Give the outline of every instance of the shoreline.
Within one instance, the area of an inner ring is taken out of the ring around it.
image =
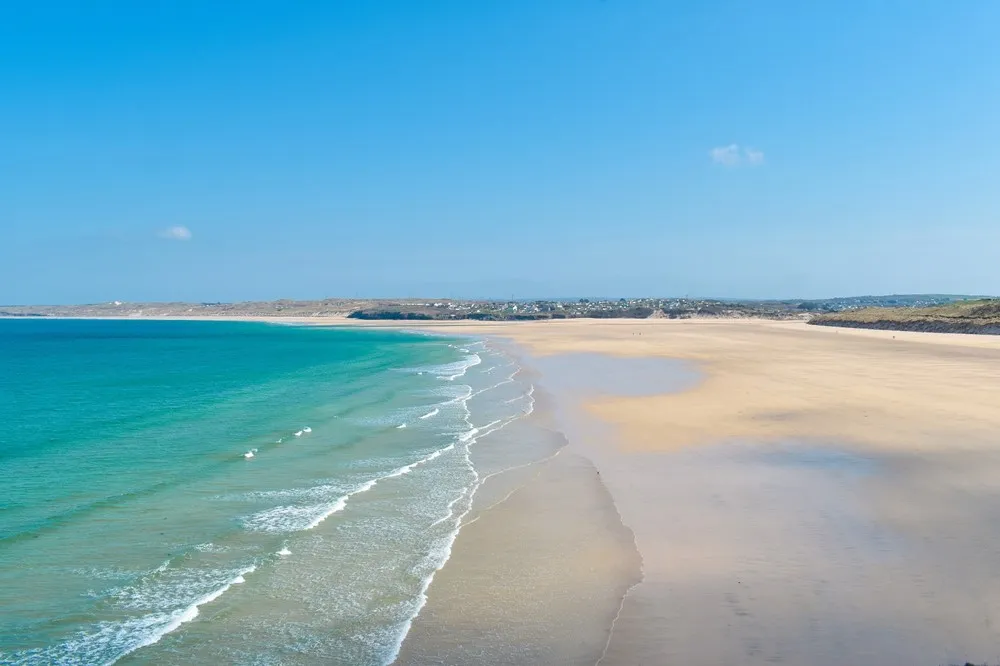
[[[538,385],[538,371],[522,351],[492,337],[492,342],[518,365],[518,375],[529,378],[534,391],[534,409],[504,441],[508,443],[534,437],[538,442],[528,449],[526,462],[485,473],[446,564],[438,571],[421,612],[414,619],[393,664],[458,663],[597,663],[610,643],[611,631],[628,590],[641,580],[641,560],[631,531],[622,522],[617,507],[593,464],[576,450],[562,430],[555,396]]]

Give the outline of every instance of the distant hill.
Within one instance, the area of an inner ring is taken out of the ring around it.
[[[908,308],[937,306],[959,301],[980,300],[988,297],[981,296],[942,294],[892,294],[888,295],[871,295],[805,300],[799,302],[799,309],[817,312],[833,312],[852,309],[875,307],[881,308],[904,307]]]
[[[809,324],[873,329],[982,334],[1000,334],[1000,299],[981,299],[954,302],[930,307],[870,307],[817,315],[810,320]]]

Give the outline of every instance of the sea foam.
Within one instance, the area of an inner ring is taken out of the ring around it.
[[[245,582],[245,576],[257,570],[254,564],[228,573],[222,572],[222,581],[208,591],[183,601],[175,599],[176,606],[172,611],[149,613],[121,621],[99,623],[94,630],[80,632],[67,641],[49,647],[24,651],[14,654],[16,664],[75,664],[79,663],[112,664],[136,650],[159,642],[163,637],[199,616],[199,608],[218,599],[233,586]],[[171,594],[183,596],[183,589],[171,588]],[[161,600],[158,596],[150,601],[157,602]]]
[[[473,367],[482,363],[482,359],[478,353],[472,353],[467,355],[463,359],[451,363],[425,367],[414,369],[418,374],[427,373],[447,381],[452,381],[465,375],[468,370]]]
[[[309,505],[283,505],[252,514],[241,521],[245,528],[254,531],[287,533],[313,529],[331,516],[343,510],[352,497],[370,490],[383,481],[405,475],[418,467],[434,460],[446,452],[454,449],[455,444],[450,444],[411,463],[394,469],[385,474],[368,480],[358,485],[349,492],[324,503]]]

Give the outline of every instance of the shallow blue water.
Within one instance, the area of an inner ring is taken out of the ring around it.
[[[400,333],[221,322],[0,320],[0,661],[15,663],[324,663],[380,664],[391,660],[433,573],[444,561],[479,479],[468,452],[477,439],[530,411],[530,391],[517,381],[509,360],[479,342]]]

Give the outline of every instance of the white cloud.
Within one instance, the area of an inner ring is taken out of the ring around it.
[[[725,146],[716,147],[708,151],[713,162],[729,167],[734,167],[742,165],[747,165],[756,166],[764,163],[764,153],[759,150],[748,147],[742,147],[736,143]]]
[[[763,152],[758,150],[747,147],[744,150],[744,156],[747,163],[753,165],[758,165],[764,163],[764,156]]]
[[[727,146],[713,148],[710,152],[710,156],[714,162],[728,166],[734,166],[738,164],[740,160],[740,150],[738,144],[731,144]]]
[[[193,237],[191,232],[186,226],[174,226],[163,230],[158,233],[159,237],[167,240],[186,241],[190,240]]]

